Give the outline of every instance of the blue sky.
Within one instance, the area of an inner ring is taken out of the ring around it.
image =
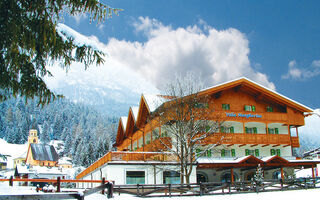
[[[280,93],[312,108],[320,108],[320,93],[318,89],[320,81],[320,1],[276,1],[270,0],[266,1],[244,0],[239,1],[189,0],[163,0],[159,1],[143,0],[108,0],[103,2],[115,8],[120,8],[124,9],[119,16],[114,16],[98,26],[94,23],[90,24],[88,16],[65,17],[64,23],[80,33],[88,36],[93,35],[106,45],[106,51],[119,60],[128,65],[132,63],[132,69],[148,76],[150,81],[158,87],[164,83],[165,77],[170,77],[170,72],[181,72],[190,69],[202,73],[208,86],[240,76],[246,76],[271,88],[275,88]],[[170,54],[164,54],[173,50],[173,55],[182,59],[173,59],[161,64]],[[235,51],[234,55],[228,56],[231,51]],[[212,44],[212,53],[210,47],[205,44]],[[179,54],[179,50],[187,53]],[[180,42],[179,37],[185,40]],[[210,60],[210,56],[215,58]],[[145,67],[150,65],[150,69]],[[203,45],[196,44],[198,42]]]

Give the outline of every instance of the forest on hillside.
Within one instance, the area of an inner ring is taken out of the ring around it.
[[[60,140],[64,141],[64,150],[61,156],[68,156],[72,158],[75,165],[88,166],[111,149],[115,137],[118,119],[114,117],[110,117],[103,114],[91,107],[71,102],[66,99],[62,99],[56,100],[45,106],[38,105],[38,99],[29,99],[26,103],[23,97],[16,97],[0,103],[0,137],[10,143],[19,144],[27,143],[28,133],[31,128],[38,130],[39,139],[43,143],[48,143],[52,140]]]

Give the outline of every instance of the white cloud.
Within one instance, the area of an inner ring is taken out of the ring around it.
[[[320,60],[314,60],[311,64],[311,68],[308,69],[304,68],[298,68],[297,63],[295,60],[293,60],[289,62],[288,67],[288,71],[286,74],[282,75],[282,79],[289,79],[300,80],[304,80],[320,75]]]
[[[80,13],[70,16],[75,20],[77,25],[79,25],[80,24],[82,20],[84,20],[88,18],[88,15],[84,13]]]
[[[311,65],[314,67],[320,67],[320,60],[314,60]]]
[[[248,57],[250,50],[248,46],[249,42],[245,35],[236,29],[231,28],[224,30],[218,30],[207,25],[202,28],[197,25],[174,29],[170,26],[166,26],[154,19],[140,17],[134,26],[137,33],[143,32],[147,37],[146,42],[131,42],[112,38],[107,45],[107,51],[111,58],[119,61],[142,75],[151,82],[160,88],[169,82],[174,79],[175,73],[184,74],[189,71],[199,72],[206,85],[209,86],[243,76],[245,76],[271,89],[275,89],[274,83],[270,82],[265,74],[259,72],[252,68]],[[206,24],[202,20],[200,25]]]

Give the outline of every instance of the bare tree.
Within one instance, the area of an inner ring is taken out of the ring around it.
[[[221,116],[216,112],[213,106],[213,99],[211,96],[200,94],[203,87],[200,81],[196,79],[194,73],[188,73],[187,76],[177,76],[175,81],[169,84],[164,95],[162,97],[167,100],[159,106],[150,116],[150,122],[152,121],[155,127],[152,135],[161,142],[155,143],[154,148],[157,148],[157,151],[163,151],[170,152],[176,157],[179,164],[180,181],[190,183],[190,177],[193,167],[196,163],[196,157],[199,157],[209,153],[218,145],[216,142],[218,138],[214,138],[215,144],[209,140],[214,137],[220,137],[218,141],[221,141],[224,137],[220,134],[214,134],[220,131],[219,130],[223,122]]]

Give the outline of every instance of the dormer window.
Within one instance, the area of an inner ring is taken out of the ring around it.
[[[245,105],[244,108],[245,111],[256,111],[256,107],[252,105]]]
[[[222,104],[222,109],[225,110],[230,110],[230,104]]]
[[[273,112],[273,107],[269,106],[267,106],[266,109],[267,112]]]
[[[198,102],[194,104],[194,107],[197,108],[209,108],[209,104],[208,103]]]

